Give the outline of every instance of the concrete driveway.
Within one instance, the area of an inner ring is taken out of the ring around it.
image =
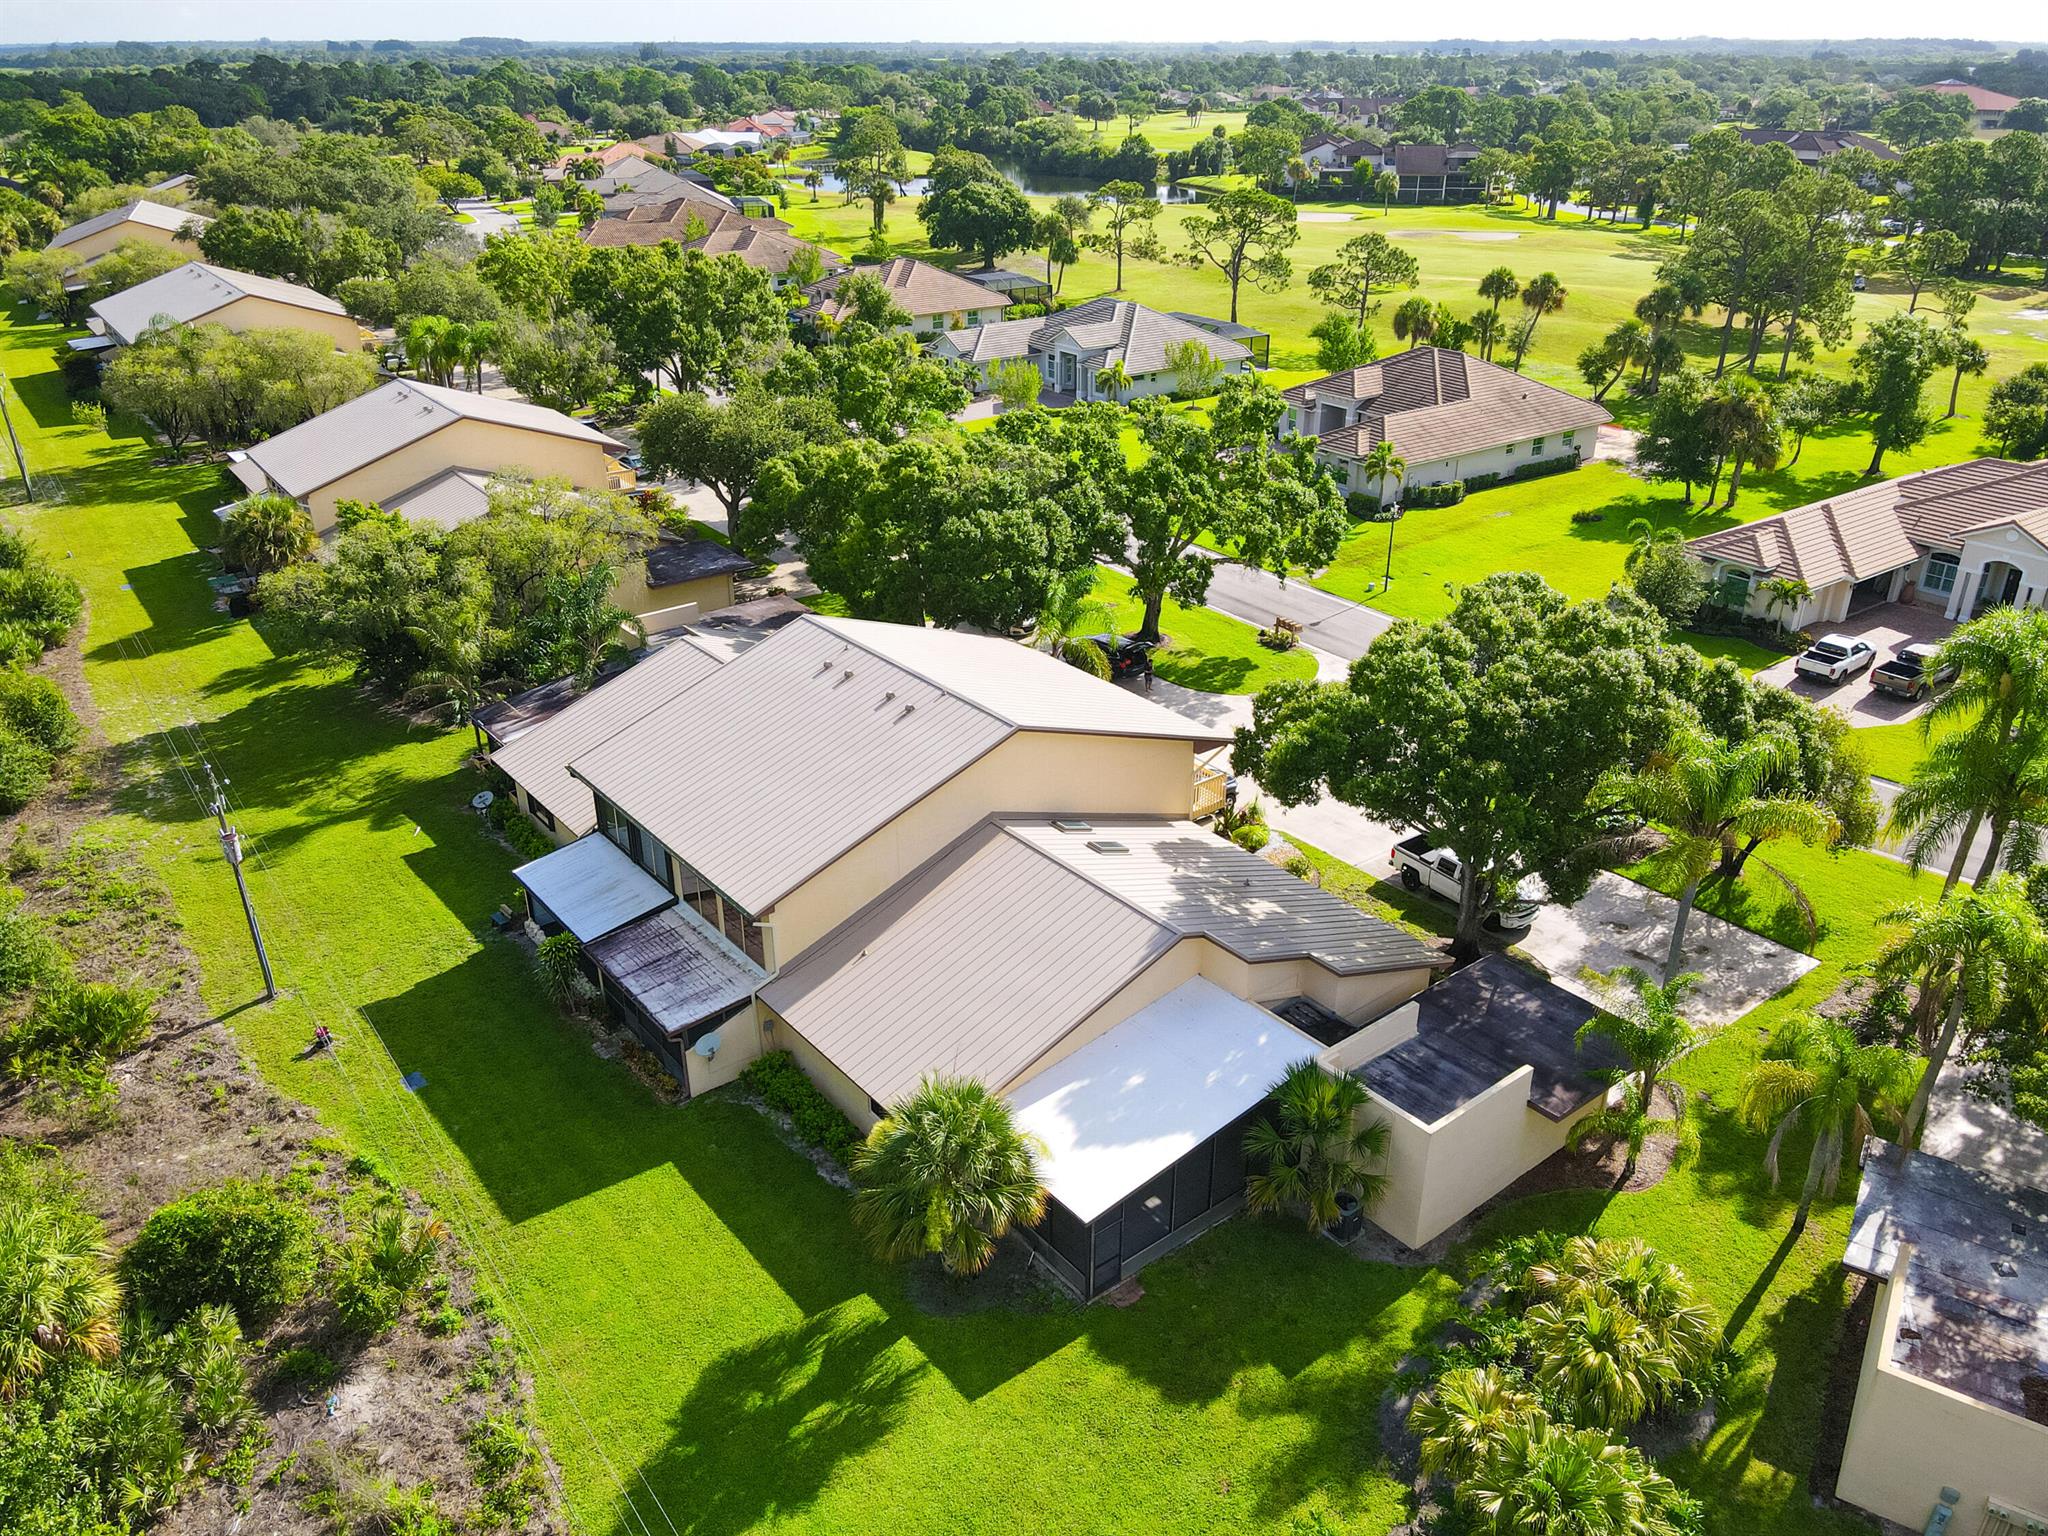
[[[1946,638],[1955,626],[1935,606],[1886,603],[1840,622],[1813,626],[1813,634],[1840,634],[1869,641],[1878,654],[1872,667],[1836,687],[1796,675],[1792,656],[1756,673],[1757,681],[1784,687],[1844,714],[1854,726],[1884,725],[1915,718],[1926,710],[1926,703],[1913,703],[1875,692],[1869,679],[1876,666],[1890,659],[1901,645],[1920,642],[1934,643]]]
[[[1669,898],[1609,871],[1596,877],[1586,897],[1572,908],[1546,904],[1520,947],[1545,967],[1557,984],[1597,1003],[1600,989],[1581,976],[1587,970],[1604,975],[1629,965],[1660,978],[1677,904]],[[1793,983],[1819,964],[1815,957],[1798,952],[1696,909],[1687,923],[1683,968],[1700,973],[1702,980],[1685,1004],[1684,1014],[1698,1024],[1727,1024]]]

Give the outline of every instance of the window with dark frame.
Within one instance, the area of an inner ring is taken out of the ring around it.
[[[546,807],[529,793],[526,793],[526,800],[529,813],[537,822],[549,831],[554,831],[557,827],[556,817]]]

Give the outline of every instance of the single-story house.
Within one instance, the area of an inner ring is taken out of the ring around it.
[[[2013,1533],[2048,1529],[2048,1193],[2007,1175],[1969,1169],[1941,1157],[1872,1139],[1864,1147],[1862,1180],[1843,1266],[1877,1285],[1835,1490],[1840,1499],[1912,1529]],[[1946,1522],[1930,1522],[1946,1506]]]
[[[561,156],[554,162],[553,169],[563,171],[576,162],[593,159],[608,170],[621,162],[641,158],[644,152],[642,141],[625,140],[612,143],[600,149],[572,151]]]
[[[157,193],[173,191],[196,184],[197,178],[194,173],[187,172],[172,175],[150,185],[146,190],[151,193]]]
[[[2048,606],[2048,464],[1984,458],[1863,485],[1818,503],[1693,539],[1685,547],[1707,566],[1711,590],[1722,604],[1799,629],[1836,621],[1890,600],[1940,607],[1946,618],[1963,622],[1996,605]],[[1780,578],[1805,582],[1810,595],[1790,607],[1773,607],[1766,584]]]
[[[220,325],[235,333],[260,328],[302,330],[329,338],[338,351],[359,351],[369,337],[338,302],[306,286],[195,261],[106,297],[91,305],[92,326],[115,346],[128,346],[157,323]]]
[[[1814,167],[1847,149],[1861,149],[1884,161],[1897,161],[1903,158],[1897,150],[1882,140],[1867,134],[1850,131],[1778,130],[1746,128],[1739,131],[1743,141],[1751,145],[1783,143],[1802,165]]]
[[[1402,485],[1433,484],[1485,476],[1508,479],[1533,467],[1567,459],[1580,466],[1592,455],[1599,427],[1611,419],[1604,406],[1454,350],[1426,346],[1287,389],[1281,431],[1318,438],[1316,456],[1348,490],[1378,495],[1382,487],[1368,483],[1360,463],[1378,442],[1391,439],[1408,465]]]
[[[840,284],[849,276],[857,275],[875,279],[911,318],[907,330],[920,334],[948,332],[985,324],[1000,319],[1009,300],[999,292],[992,292],[953,272],[910,257],[898,257],[876,266],[856,267],[847,272],[833,274],[805,289],[807,313],[816,318],[836,320],[841,312],[836,296]]]
[[[306,507],[317,531],[324,535],[335,527],[335,504],[344,498],[384,504],[433,491],[436,500],[465,497],[474,489],[445,474],[456,469],[485,477],[503,471],[562,478],[586,490],[630,487],[633,474],[614,459],[621,443],[559,412],[531,404],[401,378],[229,457],[231,470],[250,494],[282,492]]]
[[[2019,99],[1964,80],[1948,79],[1919,88],[1931,93],[1945,96],[1965,98],[1969,101],[1971,130],[1979,136],[1993,136],[2001,130],[2004,115],[2018,105]]]
[[[195,257],[200,254],[197,237],[212,221],[208,217],[147,199],[137,199],[63,229],[47,243],[45,250],[60,251],[77,266],[86,266],[128,239],[171,247]]]
[[[1358,1077],[1368,1089],[1372,1115],[1389,1124],[1388,1192],[1366,1215],[1409,1248],[1426,1244],[1527,1172],[1567,1146],[1577,1124],[1607,1105],[1613,1075],[1626,1061],[1604,1037],[1578,1038],[1578,1031],[1596,1011],[1589,1003],[1501,954],[1488,955],[1325,1049],[1319,1058],[1326,1069]]]
[[[1115,399],[1125,403],[1144,396],[1170,394],[1179,387],[1179,377],[1168,357],[1168,349],[1191,341],[1202,347],[1226,374],[1249,370],[1253,356],[1245,345],[1219,336],[1206,327],[1123,299],[1105,298],[1048,316],[996,322],[940,334],[931,344],[932,354],[974,367],[979,385],[986,386],[996,365],[1011,358],[1023,358],[1039,369],[1046,388],[1083,400]],[[1113,392],[1098,384],[1096,374],[1120,362],[1132,381]]]
[[[669,239],[714,256],[731,254],[768,275],[777,289],[784,285],[788,268],[807,250],[816,251],[824,271],[844,270],[849,264],[836,252],[796,238],[781,220],[751,217],[737,210],[709,206],[688,197],[664,203],[634,205],[596,220],[582,235],[586,244],[595,247],[654,245]]]
[[[678,151],[683,155],[697,157],[728,158],[762,152],[767,137],[759,130],[730,131],[717,129],[700,129],[673,135]]]
[[[693,173],[665,170],[642,159],[632,158],[617,162],[601,176],[571,185],[587,189],[599,197],[607,213],[617,213],[644,204],[665,204],[684,198],[702,205],[707,214],[712,210],[738,212],[737,203]]]

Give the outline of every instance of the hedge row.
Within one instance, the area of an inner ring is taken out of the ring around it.
[[[762,1056],[742,1071],[740,1081],[769,1105],[790,1115],[798,1135],[845,1165],[850,1163],[853,1150],[862,1139],[846,1116],[821,1093],[787,1051],[775,1051]]]

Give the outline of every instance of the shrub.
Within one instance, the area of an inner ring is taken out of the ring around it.
[[[489,1413],[468,1433],[467,1444],[473,1469],[480,1492],[479,1512],[490,1526],[523,1529],[539,1507],[544,1487],[542,1471],[532,1440],[509,1413]]]
[[[1291,650],[1300,643],[1299,632],[1295,629],[1276,626],[1269,629],[1259,629],[1257,636],[1258,642],[1268,648],[1283,652]]]
[[[11,996],[48,987],[69,972],[69,959],[40,919],[22,909],[18,895],[9,892],[10,904],[0,915],[0,996]]]
[[[1346,509],[1353,518],[1361,520],[1378,520],[1382,508],[1379,498],[1369,493],[1360,491],[1350,491],[1345,494]]]
[[[272,1185],[237,1179],[199,1190],[152,1213],[123,1257],[122,1274],[135,1298],[163,1318],[181,1318],[197,1307],[214,1301],[233,1307],[246,1326],[253,1326],[305,1293],[314,1274],[318,1229],[311,1213]]]
[[[578,999],[587,981],[581,969],[581,947],[573,934],[564,932],[543,938],[536,948],[535,964],[543,989],[557,1004],[567,1006]]]
[[[338,1319],[345,1330],[352,1334],[369,1337],[380,1334],[395,1326],[403,1312],[403,1297],[398,1288],[377,1270],[364,1253],[353,1252],[333,1281],[332,1293]]]
[[[799,1136],[846,1164],[861,1139],[848,1119],[815,1086],[787,1051],[776,1051],[760,1057],[743,1071],[739,1080],[771,1107],[789,1114]]]
[[[1604,521],[1604,513],[1596,509],[1590,509],[1582,508],[1570,513],[1570,521],[1575,524],[1589,524]]]
[[[1659,546],[1649,552],[1629,575],[1629,581],[1635,592],[1674,627],[1685,627],[1698,611],[1706,597],[1707,583],[1703,568],[1682,546]]]
[[[1247,851],[1257,852],[1264,848],[1270,839],[1269,829],[1264,825],[1256,823],[1248,823],[1235,829],[1231,834],[1232,841]]]
[[[17,734],[53,754],[68,750],[78,740],[79,724],[61,689],[51,679],[10,668],[0,672],[0,720]]]
[[[1520,467],[1513,474],[1512,478],[1518,481],[1533,479],[1574,470],[1579,467],[1579,457],[1575,453],[1533,462]]]
[[[22,627],[40,651],[61,643],[82,614],[83,596],[76,582],[56,569],[18,534],[10,530],[0,530],[0,621]]]
[[[1502,482],[1505,477],[1498,472],[1483,472],[1464,477],[1463,483],[1468,494],[1492,487]]]
[[[318,539],[309,515],[290,497],[275,494],[252,496],[237,504],[226,520],[223,535],[223,552],[230,564],[258,575],[283,568],[311,556]]]
[[[1457,504],[1466,498],[1467,487],[1465,482],[1454,480],[1442,483],[1418,485],[1407,488],[1402,499],[1409,509],[1438,508]]]
[[[0,724],[0,814],[11,814],[35,800],[48,786],[53,760],[51,753],[5,724]]]
[[[71,424],[88,427],[101,432],[106,431],[107,415],[105,407],[96,401],[75,400],[71,403],[69,413]]]
[[[338,1379],[341,1368],[325,1352],[313,1347],[297,1346],[285,1350],[278,1355],[272,1367],[273,1374],[278,1381],[295,1385],[316,1388],[328,1385]]]
[[[82,982],[66,976],[38,988],[26,1017],[4,1038],[5,1054],[10,1073],[26,1080],[47,1079],[75,1071],[95,1069],[137,1048],[147,1036],[153,1017],[152,1000],[144,990],[111,984]]]
[[[555,849],[555,843],[524,811],[510,792],[499,792],[486,814],[490,822],[520,854],[529,859],[541,857]]]

